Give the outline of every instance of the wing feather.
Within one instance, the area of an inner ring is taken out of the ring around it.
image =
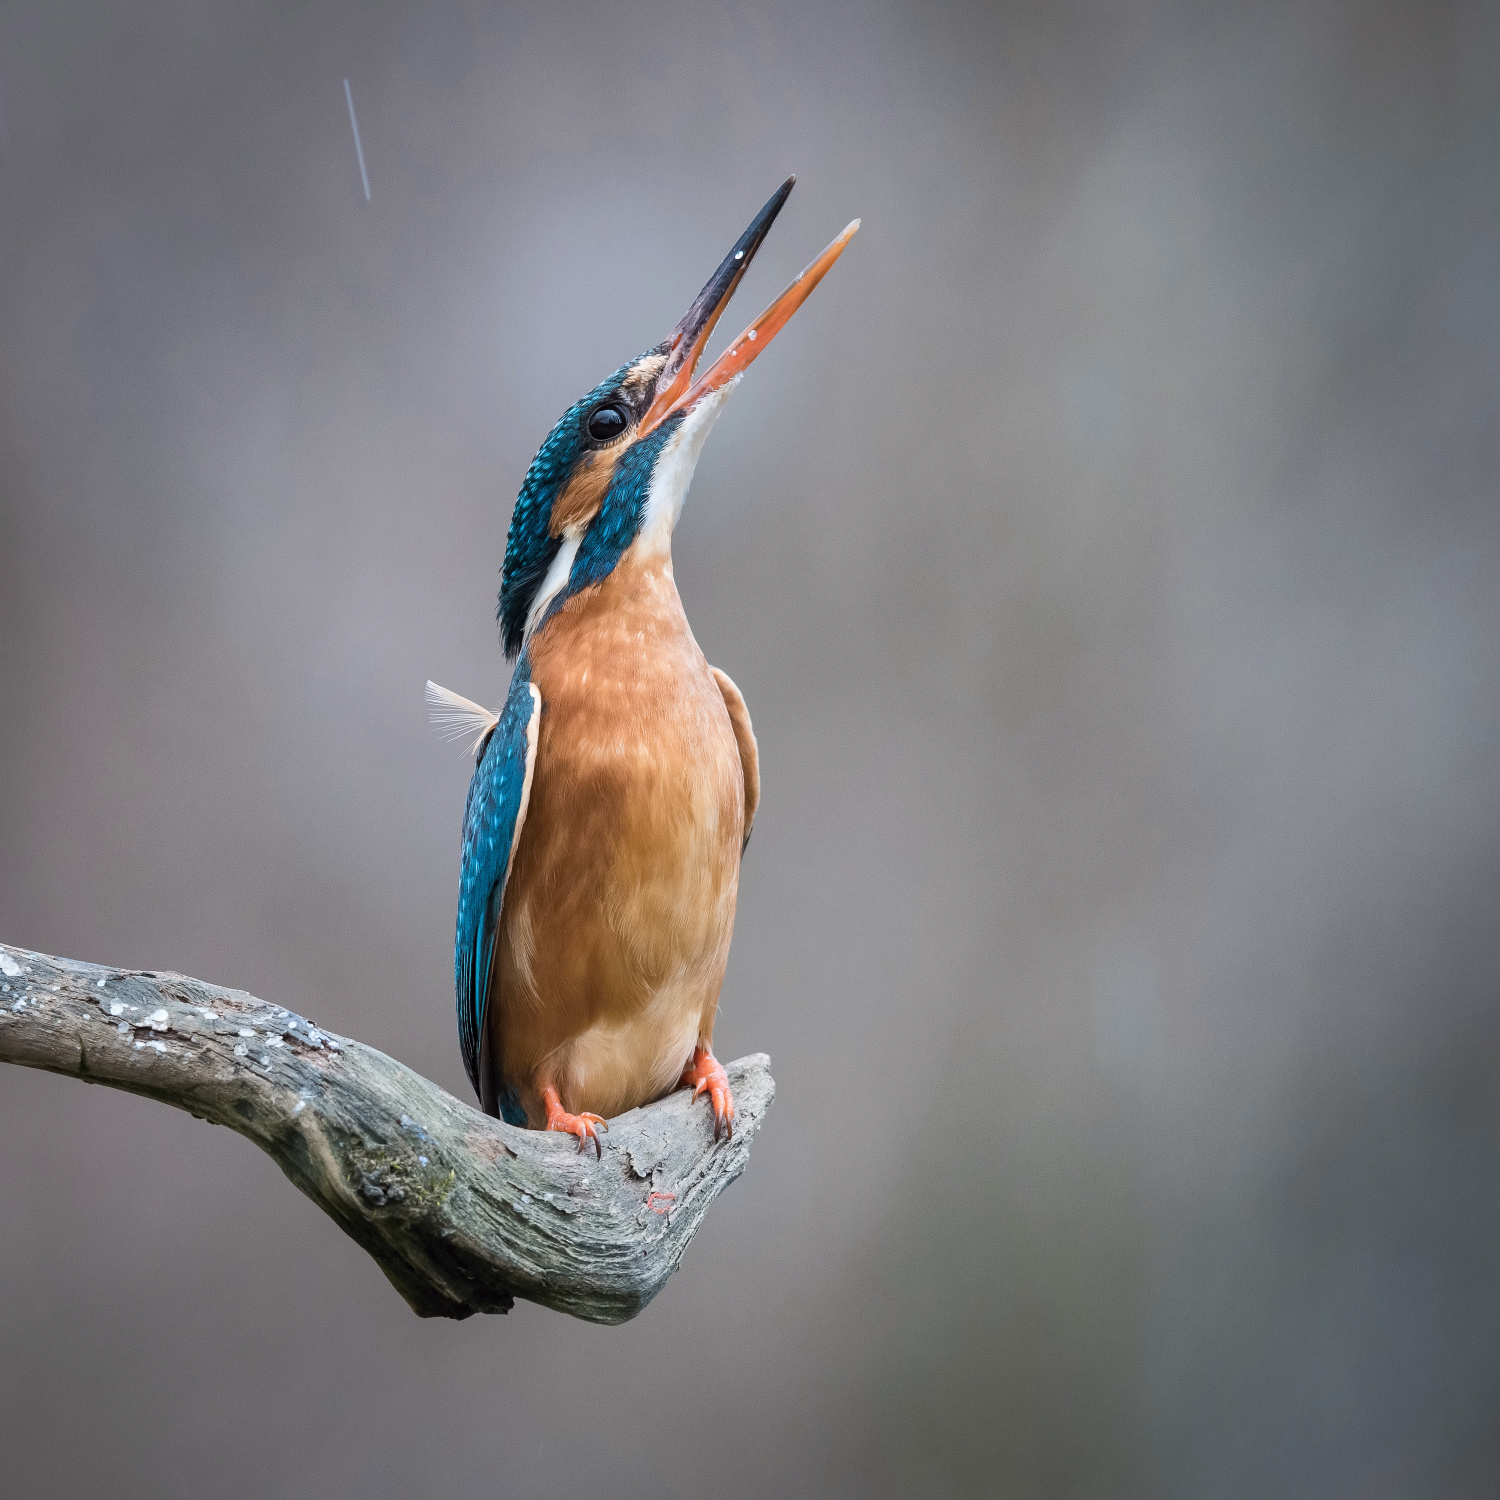
[[[758,761],[758,749],[748,709],[742,694],[730,677],[717,667],[710,667],[724,700],[735,736],[741,762],[744,781],[745,808],[742,850],[748,843],[760,799],[761,788]]]
[[[529,678],[529,661],[523,656],[516,669],[504,708],[489,737],[472,778],[466,806],[455,949],[455,987],[460,1044],[467,1074],[484,1107],[496,1114],[500,1058],[484,1048],[493,1079],[482,1077],[480,1058],[504,892],[524,823],[534,773],[541,708],[541,693]]]

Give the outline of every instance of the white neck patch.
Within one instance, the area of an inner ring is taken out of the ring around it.
[[[524,634],[528,638],[536,628],[551,601],[566,585],[582,539],[582,529],[569,528],[564,534],[562,541],[537,591],[527,617]]]
[[[656,460],[645,506],[641,528],[633,545],[646,554],[669,554],[672,533],[680,516],[695,468],[707,436],[727,399],[740,377],[736,377],[698,402],[685,418]]]

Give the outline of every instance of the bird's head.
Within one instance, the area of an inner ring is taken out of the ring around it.
[[[790,177],[763,207],[666,339],[605,379],[564,414],[534,457],[517,499],[509,529],[498,614],[506,654],[515,657],[532,630],[566,597],[603,579],[638,538],[667,550],[704,440],[736,380],[797,309],[842,252],[860,223],[856,219],[700,376],[696,371],[711,333],[796,181]]]

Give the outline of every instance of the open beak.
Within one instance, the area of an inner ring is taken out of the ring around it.
[[[636,432],[639,439],[672,415],[692,408],[698,401],[740,375],[785,324],[835,262],[861,223],[855,219],[695,381],[694,375],[709,337],[795,182],[794,176],[783,184],[760,211],[669,336],[667,361],[657,380],[656,396]]]

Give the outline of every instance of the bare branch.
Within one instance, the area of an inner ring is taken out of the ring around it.
[[[611,1121],[601,1160],[577,1153],[571,1137],[519,1129],[486,1117],[395,1060],[253,997],[174,974],[103,968],[0,945],[0,1061],[44,1069],[153,1098],[241,1133],[270,1155],[294,1183],[370,1254],[418,1315],[463,1318],[477,1312],[505,1312],[517,1296],[599,1323],[620,1323],[642,1310],[674,1270],[712,1201],[746,1166],[751,1142],[775,1093],[767,1056],[757,1054],[728,1065],[739,1115],[733,1140],[714,1141],[710,1110],[683,1090]]]

